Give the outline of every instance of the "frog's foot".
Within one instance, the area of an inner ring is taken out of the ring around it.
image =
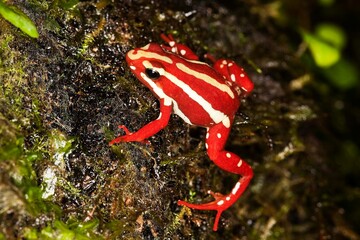
[[[180,200],[178,201],[178,205],[186,206],[193,209],[204,210],[213,210],[217,211],[213,228],[214,231],[217,231],[218,227],[218,225],[222,212],[231,206],[237,199],[234,195],[230,194],[226,195],[223,195],[219,193],[215,193],[209,190],[208,193],[212,195],[215,199],[214,201],[208,203],[202,204],[194,204],[190,203]]]
[[[114,144],[122,142],[126,142],[128,137],[132,135],[132,132],[129,131],[126,126],[122,125],[119,125],[118,128],[123,130],[125,133],[125,135],[124,136],[120,136],[116,138],[109,142],[109,144],[110,146]]]
[[[139,142],[146,144],[150,144],[150,142],[148,140],[144,139],[137,139],[136,135],[133,135],[133,133],[129,131],[127,127],[123,125],[119,125],[118,128],[123,130],[125,133],[125,135],[121,136],[118,137],[109,142],[109,144],[110,146],[117,143],[124,142],[136,141]]]

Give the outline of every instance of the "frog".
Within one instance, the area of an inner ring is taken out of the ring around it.
[[[208,190],[208,194],[212,195],[214,200],[210,202],[201,204],[193,203],[178,199],[178,205],[198,210],[215,210],[216,214],[212,230],[217,231],[221,214],[238,200],[248,186],[253,176],[253,171],[250,165],[238,155],[224,149],[226,143],[229,136],[234,119],[242,98],[246,97],[252,92],[254,85],[243,68],[238,65],[235,61],[223,58],[217,60],[208,54],[204,57],[212,62],[212,66],[198,57],[190,48],[183,44],[176,42],[171,34],[160,34],[166,44],[150,43],[143,47],[133,49],[127,52],[126,61],[131,71],[139,81],[147,87],[156,97],[160,103],[158,118],[150,122],[135,132],[131,132],[125,125],[118,126],[126,133],[110,141],[109,145],[117,144],[123,142],[143,142],[166,127],[172,114],[176,114],[188,124],[206,128],[205,146],[209,159],[220,168],[226,171],[241,176],[229,193],[225,195]]]

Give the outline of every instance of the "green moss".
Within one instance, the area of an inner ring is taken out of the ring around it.
[[[15,37],[5,34],[0,37],[0,73],[2,86],[0,90],[0,160],[1,168],[5,170],[0,172],[0,189],[3,197],[0,203],[0,219],[6,218],[8,222],[5,221],[0,224],[0,229],[5,227],[10,234],[15,226],[11,224],[11,218],[20,223],[25,220],[49,214],[54,215],[59,215],[61,211],[57,205],[42,198],[43,190],[39,184],[39,180],[36,168],[42,164],[44,160],[44,156],[48,156],[48,146],[45,137],[40,134],[44,130],[39,108],[43,108],[42,95],[42,90],[34,83],[29,84],[29,79],[24,70],[28,67],[26,55],[22,54],[10,47]]]
[[[48,240],[54,239],[58,240],[77,239],[81,240],[96,239],[104,239],[100,235],[96,235],[91,233],[98,227],[98,220],[95,219],[85,222],[70,221],[67,223],[62,222],[64,221],[56,220],[47,226],[39,231],[29,228],[28,227],[24,233],[24,238],[29,240],[36,239],[45,239],[43,240],[50,239]]]

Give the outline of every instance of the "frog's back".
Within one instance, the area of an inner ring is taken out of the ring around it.
[[[186,60],[177,56],[177,59],[173,59],[174,63],[166,67],[166,71],[164,75],[167,80],[162,83],[162,88],[166,95],[170,97],[173,101],[174,107],[174,112],[184,119],[187,122],[196,125],[207,126],[221,122],[223,119],[233,115],[239,107],[239,97],[238,92],[233,84],[225,80],[221,75],[208,65],[202,62]]]

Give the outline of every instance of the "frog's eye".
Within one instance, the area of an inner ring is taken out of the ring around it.
[[[146,76],[153,80],[155,80],[159,78],[160,77],[160,73],[159,72],[152,68],[146,68],[145,71]]]

